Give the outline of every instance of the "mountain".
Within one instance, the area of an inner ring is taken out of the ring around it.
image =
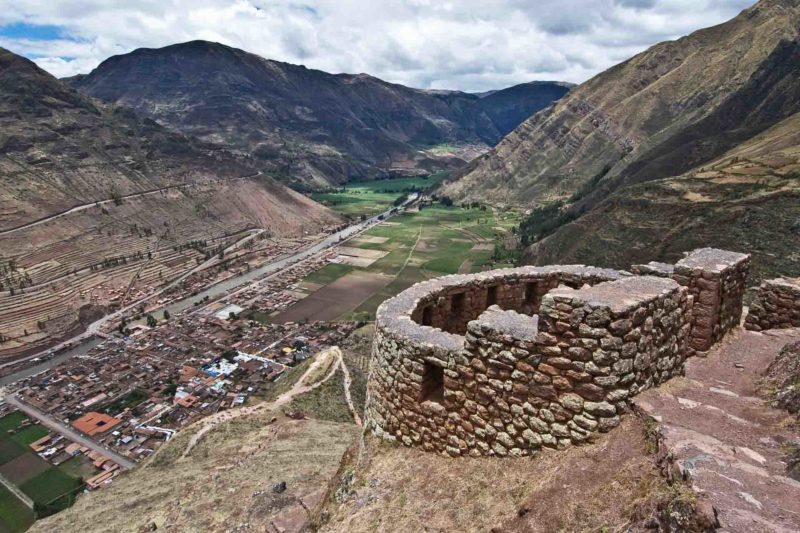
[[[763,0],[727,23],[704,29],[678,40],[661,43],[581,84],[554,105],[536,114],[503,139],[492,151],[475,161],[442,191],[455,199],[491,201],[529,206],[579,196],[578,208],[589,208],[612,191],[634,183],[679,175],[720,155],[800,110],[797,75],[800,10],[798,0]]]
[[[508,130],[568,91],[568,85],[547,82],[521,85],[486,97],[455,91],[425,91],[392,84],[365,74],[333,74],[268,59],[213,42],[194,41],[155,49],[141,49],[106,60],[89,74],[66,80],[82,93],[130,108],[176,130],[254,155],[280,176],[314,186],[324,186],[354,177],[371,177],[393,172],[413,173],[438,168],[453,168],[501,139]]]
[[[533,208],[520,227],[526,264],[589,263],[623,268],[634,262],[678,259],[682,251],[707,245],[753,253],[754,280],[778,274],[800,274],[796,250],[800,242],[798,198],[800,81],[800,2],[796,0],[763,0],[730,21],[654,47],[580,85],[553,106],[538,113],[507,136],[491,153],[477,159],[441,191],[459,201],[478,199]]]
[[[253,166],[214,145],[197,141],[167,130],[149,119],[141,119],[125,108],[102,105],[82,95],[40,69],[33,62],[0,48],[0,176],[0,197],[4,200],[0,216],[0,230],[18,226],[81,204],[184,183],[201,183],[256,175]],[[266,194],[279,194],[290,208],[310,207],[306,199],[267,179],[261,179]],[[311,214],[318,215],[325,210],[317,207]]]
[[[104,104],[83,95],[38,68],[33,62],[0,48],[0,359],[15,357],[54,343],[57,339],[77,334],[83,325],[100,317],[113,304],[156,289],[202,263],[204,255],[198,246],[227,247],[255,230],[265,230],[264,237],[279,238],[312,234],[340,220],[321,205],[259,173],[252,163],[215,145],[187,138],[127,109]]]
[[[534,81],[517,85],[501,90],[497,90],[477,94],[481,98],[477,105],[485,113],[489,116],[495,128],[503,136],[508,134],[524,121],[540,110],[545,108],[565,95],[575,85],[564,82]]]
[[[681,258],[684,251],[706,246],[742,251],[753,254],[751,282],[780,275],[800,277],[800,112],[733,149],[718,159],[682,176],[651,181],[624,188],[611,195],[578,219],[559,228],[552,234],[535,243],[526,250],[524,260],[531,264],[574,263],[607,265],[622,268],[631,264],[657,260],[673,262]]]

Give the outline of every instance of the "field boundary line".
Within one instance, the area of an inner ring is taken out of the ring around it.
[[[0,473],[0,483],[17,497],[21,501],[28,507],[32,510],[34,510],[34,501],[28,496],[24,493],[14,484],[4,476]]]

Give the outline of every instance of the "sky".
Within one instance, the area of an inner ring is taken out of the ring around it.
[[[555,80],[579,83],[660,41],[678,38],[700,28],[724,22],[752,4],[755,0],[309,0],[300,2],[291,0],[0,0],[0,46],[30,58],[58,78],[88,72],[108,57],[143,47],[154,48],[197,39],[216,41],[266,57],[331,72],[367,73],[385,80],[419,88],[483,91],[535,80]]]

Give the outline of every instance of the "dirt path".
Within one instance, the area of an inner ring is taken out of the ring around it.
[[[358,427],[362,427],[362,422],[352,400],[351,393],[351,384],[352,382],[348,367],[344,361],[341,351],[339,349],[338,356],[340,365],[343,372],[344,380],[344,390],[345,398],[352,416],[353,416],[355,422]]]
[[[291,388],[270,402],[263,402],[256,405],[227,410],[211,415],[200,421],[201,427],[191,438],[180,458],[185,458],[200,441],[204,435],[219,425],[234,419],[263,411],[273,410],[290,402],[294,397],[308,392],[320,386],[329,380],[343,363],[341,352],[336,346],[318,354],[303,374]],[[306,383],[307,378],[322,364],[327,361],[329,357],[334,357],[336,360],[324,378],[310,384]]]
[[[695,357],[686,364],[686,377],[674,379],[664,386],[644,392],[635,401],[639,408],[662,424],[665,440],[680,468],[689,474],[695,489],[709,496],[724,530],[731,532],[800,532],[800,483],[786,476],[786,444],[800,441],[800,432],[793,429],[787,412],[772,408],[758,396],[757,381],[786,342],[800,338],[800,330],[777,330],[761,333],[739,330],[730,335],[708,353],[707,358]]]

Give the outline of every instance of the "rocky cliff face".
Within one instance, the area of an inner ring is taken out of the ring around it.
[[[83,93],[129,107],[172,128],[253,154],[280,175],[314,185],[340,182],[352,176],[371,176],[393,171],[416,171],[439,167],[457,167],[467,158],[455,150],[425,150],[450,145],[487,148],[527,117],[566,93],[568,85],[548,82],[525,84],[481,98],[477,95],[451,91],[424,91],[389,83],[367,75],[332,74],[267,59],[216,43],[196,41],[157,49],[142,49],[106,60],[90,74],[69,79],[72,85]]]
[[[443,191],[457,199],[487,199],[498,203],[511,201],[523,205],[568,199],[580,190],[580,206],[591,207],[611,192],[630,184],[678,175],[718,157],[740,143],[799,111],[797,72],[800,3],[796,0],[763,0],[725,24],[701,30],[679,40],[661,43],[573,89],[567,96],[523,123],[492,151],[476,161]]]

